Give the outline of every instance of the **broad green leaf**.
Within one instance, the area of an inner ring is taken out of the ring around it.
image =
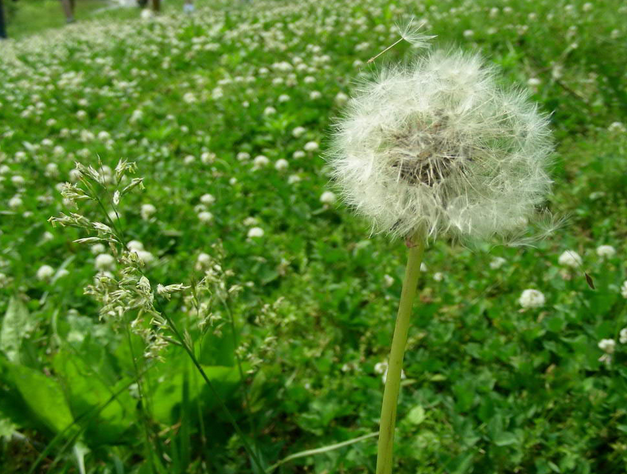
[[[424,408],[420,405],[418,405],[410,410],[408,414],[405,419],[410,423],[414,425],[418,425],[424,421],[425,417],[425,412]]]
[[[27,333],[33,329],[34,324],[24,303],[17,298],[13,297],[10,301],[7,311],[2,322],[2,327],[0,333],[0,348],[11,362],[20,363],[20,348],[23,339]]]
[[[57,432],[61,431],[73,423],[73,417],[62,390],[58,383],[54,380],[35,370],[24,366],[12,365],[10,369],[13,379],[22,397],[34,415],[43,423],[53,431]]]

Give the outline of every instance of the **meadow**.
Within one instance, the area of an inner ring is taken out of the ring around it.
[[[404,242],[376,234],[342,203],[324,158],[332,129],[360,81],[387,65],[411,60],[418,52],[404,41],[371,63],[367,61],[400,38],[396,23],[411,15],[425,22],[436,46],[454,45],[480,53],[500,70],[502,82],[527,89],[550,119],[555,141],[551,176],[555,185],[544,206],[565,222],[549,236],[513,245],[494,240],[466,245],[439,239],[426,250],[405,361],[396,435],[395,474],[537,473],[610,474],[627,471],[627,7],[620,0],[597,2],[550,0],[398,0],[198,2],[194,15],[166,5],[161,16],[141,20],[137,11],[88,16],[66,27],[24,33],[0,44],[0,465],[1,473],[374,473],[384,374],[402,282],[406,251]]]

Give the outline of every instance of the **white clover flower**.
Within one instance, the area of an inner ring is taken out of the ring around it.
[[[317,142],[311,141],[304,145],[304,150],[308,152],[313,152],[318,150],[319,149],[319,145]]]
[[[191,155],[187,155],[184,159],[184,164],[188,165],[192,164],[195,160],[196,159],[195,156]]]
[[[53,178],[57,177],[59,174],[58,165],[55,163],[50,163],[46,165],[45,175],[46,177]]]
[[[270,161],[267,157],[263,155],[258,155],[253,161],[253,167],[254,169],[258,169],[264,167],[268,165]]]
[[[577,268],[581,266],[582,262],[581,258],[575,251],[567,250],[560,255],[557,262],[561,265],[566,266],[573,268]]]
[[[265,108],[263,113],[267,116],[272,115],[276,113],[276,109],[273,107],[269,106]]]
[[[11,183],[17,187],[23,187],[25,184],[25,179],[23,176],[19,175],[15,175],[11,177]]]
[[[264,231],[262,228],[258,227],[252,227],[248,232],[247,236],[250,238],[260,238],[264,236]]]
[[[203,152],[201,155],[201,160],[203,164],[210,164],[214,162],[216,157],[215,153],[209,152]]]
[[[360,92],[349,102],[347,114],[337,125],[329,163],[346,202],[371,221],[375,229],[406,239],[424,226],[433,238],[440,232],[457,236],[487,237],[511,232],[526,226],[526,218],[542,202],[552,183],[546,172],[548,157],[552,149],[547,118],[539,113],[524,91],[499,88],[492,69],[485,67],[477,55],[439,51],[422,58],[411,66],[384,70],[375,81],[363,85]]]
[[[627,298],[627,280],[625,281],[624,281],[621,287],[621,295],[625,298]]]
[[[95,255],[103,254],[105,252],[106,248],[103,243],[97,243],[93,245],[92,245],[90,251],[91,249],[91,253]]]
[[[298,138],[303,135],[306,131],[305,127],[299,126],[295,128],[294,128],[292,132],[292,135],[296,138]]]
[[[395,281],[393,277],[387,274],[385,274],[383,278],[384,278],[384,282],[385,286],[389,288],[390,287],[394,284],[394,280]]]
[[[54,274],[54,270],[51,266],[47,265],[42,265],[37,271],[36,276],[38,280],[43,281],[47,281],[51,279]]]
[[[238,161],[246,161],[250,159],[250,154],[246,152],[239,152],[236,157]]]
[[[310,99],[313,100],[317,100],[321,98],[322,97],[322,93],[318,91],[312,91],[310,94]]]
[[[335,97],[335,102],[339,105],[341,106],[346,104],[348,102],[349,98],[345,93],[341,92],[339,92]]]
[[[208,211],[203,211],[199,213],[198,212],[198,217],[201,222],[206,223],[212,221],[213,217],[212,213],[211,213]]]
[[[143,220],[149,220],[156,212],[157,211],[154,205],[150,204],[142,204],[140,213]]]
[[[439,282],[443,280],[444,278],[444,274],[440,272],[436,272],[433,276],[434,280]]]
[[[104,253],[97,256],[94,263],[97,270],[102,271],[108,270],[112,269],[115,265],[115,259],[112,255]]]
[[[212,259],[208,254],[204,253],[200,253],[197,258],[196,267],[199,271],[200,270],[207,268],[211,265],[212,261]]]
[[[154,262],[155,258],[151,252],[144,250],[131,250],[133,251],[131,252],[136,254],[140,262],[144,264],[145,265],[149,265]]]
[[[246,226],[255,226],[257,223],[258,225],[258,220],[254,217],[251,216],[244,219],[243,224]]]
[[[287,160],[283,159],[280,159],[276,161],[275,165],[275,169],[278,171],[282,171],[288,168],[289,166],[289,164]]]
[[[300,159],[306,156],[306,153],[302,150],[298,150],[294,152],[292,156],[293,156],[294,159]]]
[[[537,308],[544,306],[545,302],[545,297],[540,291],[533,289],[525,289],[522,293],[519,299],[519,303],[524,309]]]
[[[139,251],[144,250],[144,246],[142,242],[136,240],[132,240],[127,243],[127,249],[130,251]]]
[[[22,206],[23,205],[23,201],[19,195],[15,195],[9,200],[8,204],[10,209],[16,209]]]
[[[289,185],[297,183],[301,181],[301,179],[299,175],[290,175],[287,180]]]
[[[603,340],[599,341],[598,346],[600,349],[608,354],[613,354],[615,350],[616,343],[614,339],[601,339]]]
[[[211,204],[215,203],[215,197],[212,195],[207,193],[207,194],[202,195],[200,198],[200,202],[205,205],[213,205]]]
[[[615,248],[613,246],[607,245],[604,245],[597,247],[596,252],[598,256],[603,257],[611,258],[611,257],[615,256],[616,252]]]
[[[336,200],[336,196],[333,192],[329,191],[325,191],[321,196],[320,198],[320,202],[326,205],[330,205],[334,204]]]
[[[495,257],[490,263],[490,268],[495,270],[501,268],[502,265],[506,263],[506,259],[505,259],[501,257]]]
[[[619,335],[620,339],[619,340],[621,344],[627,344],[627,328],[623,328],[620,332]]]

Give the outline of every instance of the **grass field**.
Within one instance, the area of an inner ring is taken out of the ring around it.
[[[422,54],[403,41],[369,65],[367,61],[400,38],[394,23],[411,14],[425,21],[434,47],[456,46],[480,53],[500,70],[501,83],[525,88],[549,116],[556,144],[552,168],[553,191],[543,206],[566,222],[550,236],[525,247],[490,241],[464,245],[442,238],[428,244],[410,331],[396,435],[395,474],[538,473],[615,474],[627,471],[627,215],[627,8],[621,1],[399,0],[200,2],[194,15],[184,15],[181,2],[164,2],[164,14],[145,21],[134,8],[95,13],[101,1],[78,1],[78,23],[66,26],[57,0],[17,2],[8,31],[14,39],[0,43],[0,330],[0,473],[375,473],[378,427],[385,368],[404,271],[406,245],[378,234],[342,204],[324,159],[333,125],[361,80],[388,66]],[[545,298],[533,308],[520,298],[526,289],[538,290]],[[66,227],[48,221],[64,214]],[[288,460],[297,452],[327,448]]]

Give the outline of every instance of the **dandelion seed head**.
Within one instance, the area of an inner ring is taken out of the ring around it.
[[[493,69],[485,66],[479,56],[457,52],[436,51],[417,60],[413,65],[384,69],[374,81],[364,83],[348,105],[345,115],[337,124],[328,158],[332,173],[346,203],[371,221],[374,230],[405,238],[424,227],[432,237],[443,234],[459,237],[487,237],[510,233],[526,225],[528,217],[543,200],[552,183],[547,174],[548,158],[552,148],[547,118],[539,113],[523,91],[498,87]]]

